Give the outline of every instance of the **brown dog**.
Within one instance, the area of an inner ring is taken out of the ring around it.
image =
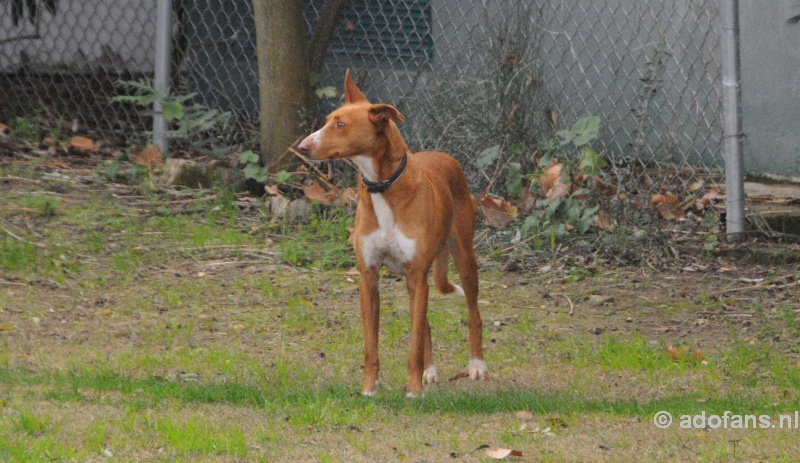
[[[403,117],[394,106],[369,103],[350,77],[348,69],[345,78],[345,104],[328,116],[324,127],[302,140],[299,150],[315,160],[350,159],[360,171],[354,241],[358,269],[361,275],[360,290],[360,307],[363,319],[365,354],[364,378],[361,393],[369,396],[377,390],[379,366],[378,350],[379,312],[378,277],[382,264],[394,272],[406,275],[411,317],[411,348],[408,363],[407,396],[414,396],[423,392],[423,374],[428,382],[438,382],[438,377],[431,351],[431,332],[427,317],[428,291],[428,274],[432,266],[435,285],[444,294],[456,292],[467,297],[470,355],[468,367],[470,379],[483,379],[488,374],[482,351],[482,322],[477,305],[478,277],[473,245],[475,218],[472,200],[463,171],[455,159],[442,152],[423,152],[411,154],[394,121],[403,121]],[[452,254],[463,288],[448,282],[449,254]]]

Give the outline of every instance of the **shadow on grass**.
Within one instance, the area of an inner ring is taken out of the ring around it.
[[[407,399],[398,391],[383,391],[372,397],[364,397],[348,387],[330,384],[314,388],[295,387],[267,382],[257,385],[232,383],[204,384],[170,381],[158,377],[142,379],[131,378],[115,372],[85,372],[79,371],[32,373],[14,369],[0,368],[0,383],[10,387],[26,385],[41,387],[46,400],[69,402],[92,401],[91,392],[114,392],[127,396],[141,407],[153,407],[166,400],[178,401],[186,404],[199,403],[209,404],[215,403],[271,409],[302,409],[321,405],[351,410],[381,408],[389,411],[413,414],[490,414],[523,410],[527,409],[538,414],[558,413],[566,415],[586,413],[600,413],[627,416],[648,416],[662,410],[670,411],[673,415],[722,414],[727,410],[742,414],[770,415],[800,409],[800,400],[795,399],[776,404],[773,398],[763,396],[743,397],[739,396],[705,397],[694,395],[680,395],[651,401],[594,399],[572,394],[554,394],[534,390],[512,389],[498,390],[487,394],[434,391],[416,399]]]

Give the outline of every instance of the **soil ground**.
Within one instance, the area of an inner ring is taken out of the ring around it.
[[[662,254],[642,247],[636,266],[597,251],[598,246],[574,241],[554,252],[500,253],[486,243],[481,249],[481,307],[490,380],[478,384],[459,377],[467,363],[464,302],[432,292],[430,313],[440,384],[428,385],[425,396],[414,401],[403,398],[409,329],[404,281],[387,273],[381,282],[382,389],[374,399],[357,397],[362,365],[357,276],[347,249],[330,240],[346,228],[348,219],[334,218],[333,232],[322,223],[294,227],[270,221],[260,199],[216,190],[173,190],[147,184],[123,185],[106,181],[89,162],[40,162],[6,156],[0,169],[0,460],[7,461],[493,461],[484,447],[517,449],[516,461],[794,461],[800,453],[796,429],[723,429],[708,424],[690,429],[677,426],[681,415],[737,413],[777,418],[800,409],[798,247],[757,242],[719,245],[713,253],[703,251],[702,243],[669,236]],[[669,429],[658,429],[652,420],[659,409],[672,412],[676,420]],[[528,409],[530,418],[515,413]]]

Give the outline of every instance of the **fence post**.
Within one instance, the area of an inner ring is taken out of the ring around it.
[[[169,94],[170,89],[171,57],[171,38],[172,0],[158,0],[156,15],[156,28],[154,74],[154,88],[158,93]],[[153,107],[154,113],[153,121],[154,143],[159,146],[162,153],[167,153],[168,145],[164,134],[167,129],[167,123],[163,116],[161,100],[156,100]]]
[[[743,166],[743,138],[741,110],[739,20],[739,0],[722,0],[721,5],[722,31],[721,49],[722,57],[722,97],[726,200],[726,221],[728,237],[734,241],[742,240],[746,225],[744,210],[745,200]]]

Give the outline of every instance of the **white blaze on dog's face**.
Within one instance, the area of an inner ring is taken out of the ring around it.
[[[300,151],[308,155],[311,159],[318,160],[349,158],[374,152],[374,147],[390,120],[402,121],[403,117],[393,106],[382,104],[375,105],[368,103],[361,103],[347,104],[328,115],[325,125],[302,141],[299,147]]]
[[[404,121],[403,115],[391,105],[383,104],[372,104],[368,101],[350,78],[348,69],[345,81],[345,104],[327,116],[325,125],[319,130],[306,137],[299,146],[300,151],[315,160],[322,160],[348,158],[365,155],[373,152],[376,143],[390,121]]]

